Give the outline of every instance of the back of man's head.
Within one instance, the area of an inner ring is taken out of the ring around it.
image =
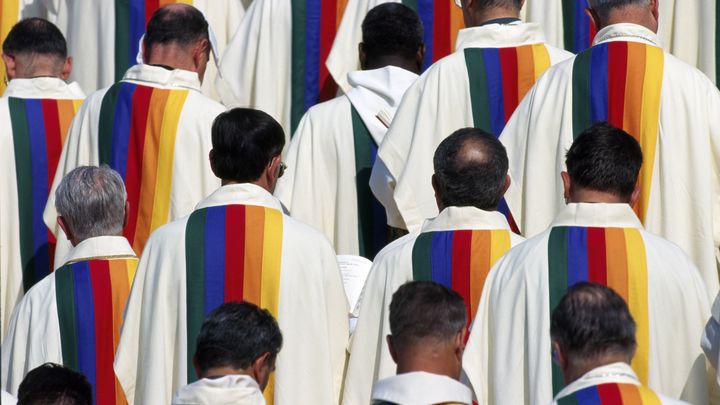
[[[55,193],[55,204],[58,215],[69,229],[72,236],[68,235],[69,239],[79,242],[92,237],[118,235],[122,234],[125,219],[127,195],[122,177],[114,170],[106,166],[82,166],[73,170],[63,178]]]
[[[152,54],[153,48],[158,45],[165,45],[176,44],[182,47],[188,47],[193,46],[199,42],[205,40],[207,45],[206,51],[209,55],[210,49],[208,27],[208,23],[201,12],[193,6],[182,4],[174,4],[158,9],[152,16],[148,22],[144,39],[147,55],[145,55],[148,59]]]
[[[506,190],[508,166],[508,158],[504,146],[493,136],[478,128],[465,128],[457,131],[441,142],[434,155],[434,184],[436,193],[444,207],[457,206],[472,206],[485,210],[491,211],[496,209]]]
[[[212,142],[211,163],[212,169],[216,176],[222,180],[240,183],[249,183],[254,182],[261,177],[271,160],[282,152],[285,142],[283,129],[277,121],[267,114],[259,110],[243,108],[234,108],[219,115],[215,120],[212,127]]]
[[[463,333],[467,320],[467,309],[461,296],[454,291],[434,282],[424,281],[415,281],[404,284],[393,294],[390,306],[389,322],[393,342],[396,350],[403,350],[416,346],[423,346],[435,344],[452,344],[458,335]]]
[[[222,305],[210,313],[203,325],[198,337],[194,359],[199,375],[203,376],[209,370],[228,367],[237,370],[246,370],[251,367],[256,360],[268,352],[268,366],[273,366],[276,357],[282,346],[282,334],[276,321],[268,311],[248,302],[231,302]],[[263,382],[258,381],[262,388]]]
[[[60,77],[67,58],[67,47],[65,38],[58,28],[48,21],[40,18],[28,18],[20,21],[11,29],[2,45],[2,51],[5,56],[13,59],[16,73],[12,78],[28,78],[34,76],[36,70],[43,69],[42,74]]]
[[[525,0],[460,0],[462,5],[465,23],[466,27],[472,27],[481,25],[490,20],[500,18],[514,18],[518,17],[523,4]]]
[[[611,289],[603,285],[588,283],[579,283],[570,288],[553,312],[551,319],[551,337],[572,369],[587,370],[614,362],[619,358],[628,363],[632,360],[636,345],[635,333],[636,325],[623,298]]]
[[[620,10],[624,8],[635,6],[648,6],[652,0],[588,0],[589,7],[595,11],[601,19],[607,19],[613,11]]]
[[[417,13],[401,3],[391,3],[379,4],[369,11],[362,24],[362,47],[367,59],[366,64],[371,67],[379,67],[394,58],[411,63],[416,60],[423,46],[423,25]]]
[[[18,392],[18,405],[92,405],[92,388],[85,376],[70,369],[53,363],[47,363],[30,371],[20,384]]]
[[[614,195],[624,201],[629,202],[635,189],[640,169],[643,162],[642,150],[638,142],[629,134],[606,123],[597,123],[584,131],[575,140],[566,155],[566,162],[567,172],[573,188],[577,188]]]

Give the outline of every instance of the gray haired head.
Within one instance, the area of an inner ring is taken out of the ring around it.
[[[611,12],[617,9],[629,6],[647,6],[650,2],[650,0],[587,0],[590,8],[596,11],[599,17],[603,19],[607,19]]]
[[[122,233],[125,215],[125,208],[127,196],[123,180],[117,172],[106,166],[99,167],[93,166],[82,166],[73,170],[63,178],[55,193],[55,204],[58,215],[62,217],[75,238],[78,242],[92,237],[118,235]]]

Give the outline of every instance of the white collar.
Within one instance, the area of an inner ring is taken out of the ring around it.
[[[122,80],[136,82],[157,87],[172,89],[179,88],[195,90],[200,91],[201,84],[198,73],[180,69],[169,70],[163,67],[144,64],[138,64],[129,68],[125,74]]]
[[[533,23],[528,23],[518,22],[510,24],[491,24],[478,27],[465,28],[459,31],[456,43],[456,51],[461,51],[466,48],[489,48],[512,47],[533,44],[544,43],[545,39],[540,25]]]
[[[249,183],[243,183],[241,184],[233,184],[222,186],[198,204],[195,209],[209,208],[210,207],[234,204],[262,206],[275,209],[283,212],[282,206],[279,200],[262,187]]]
[[[419,76],[413,72],[394,66],[387,66],[379,69],[350,72],[347,76],[348,82],[352,88],[345,95],[355,108],[377,144],[381,143],[388,129],[377,117],[382,111],[391,121],[406,91],[415,81]]]
[[[420,232],[445,231],[449,230],[494,229],[504,229],[510,231],[510,227],[504,215],[496,211],[486,211],[473,207],[447,207],[437,217],[425,220]]]
[[[574,226],[616,228],[644,228],[629,204],[619,203],[615,204],[597,203],[571,203],[566,206],[556,218],[552,225],[553,227],[560,226]]]
[[[59,78],[53,77],[36,77],[38,78],[18,79],[14,79],[9,82],[5,91],[2,97],[35,98],[66,99],[84,99],[85,95],[78,83],[74,82],[69,84]]]
[[[663,46],[658,35],[647,28],[640,25],[629,23],[619,23],[617,24],[609,25],[598,32],[593,42],[593,46],[606,42],[621,41],[639,42],[658,47]]]
[[[472,392],[468,387],[458,381],[446,376],[423,372],[411,372],[383,379],[375,383],[372,392],[372,401],[386,401],[394,404],[405,405],[426,405],[446,403],[472,404]]]
[[[228,375],[217,378],[203,378],[193,383],[180,388],[173,399],[172,404],[176,405],[195,404],[211,404],[215,405],[236,404],[265,404],[262,391],[256,381],[249,375]]]
[[[62,263],[66,264],[93,259],[109,259],[136,258],[136,255],[126,238],[121,236],[101,236],[91,238],[84,240],[67,252]]]
[[[568,385],[558,393],[555,399],[556,401],[561,398],[566,397],[576,392],[586,388],[602,384],[611,383],[625,384],[640,385],[638,377],[629,365],[625,363],[619,362],[595,368],[588,372],[577,380]]]

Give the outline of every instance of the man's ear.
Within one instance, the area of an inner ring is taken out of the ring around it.
[[[562,172],[561,173],[561,177],[563,182],[564,196],[566,203],[570,201],[571,201],[572,194],[571,191],[572,187],[572,183],[569,175],[568,172],[564,171]]]
[[[390,354],[394,362],[397,364],[398,360],[396,349],[394,346],[393,338],[392,335],[386,335],[386,340]]]
[[[260,387],[261,391],[265,389],[269,381],[270,377],[275,368],[275,357],[269,352],[265,352],[251,363],[250,372]]]
[[[455,353],[457,360],[461,363],[466,344],[467,328],[463,327],[461,331],[456,335],[455,340]]]
[[[446,208],[443,202],[442,201],[442,195],[437,179],[436,174],[433,174],[431,178],[431,182],[434,193],[435,198],[437,207],[438,207],[438,211],[443,211],[444,208]]]
[[[503,189],[503,195],[505,195],[505,194],[509,188],[511,184],[511,179],[509,175],[506,175],[505,183]]]
[[[198,364],[198,363],[197,359],[195,355],[193,355],[192,359],[192,363],[194,370],[195,368],[196,375],[200,378],[204,378],[204,374],[200,368]]]
[[[365,46],[362,42],[358,44],[358,57],[360,64],[361,70],[366,70],[367,62],[367,55],[365,51]]]
[[[16,62],[15,57],[2,53],[2,59],[5,66],[7,75],[10,80],[14,79],[16,75]]]
[[[590,18],[592,23],[597,31],[599,31],[603,28],[601,22],[601,20],[597,12],[593,9],[588,7],[585,10],[586,15]]]
[[[67,57],[64,62],[63,65],[62,69],[60,73],[60,78],[65,81],[67,81],[70,75],[71,75],[73,63],[73,58],[71,57]]]
[[[146,40],[143,38],[141,46],[142,50],[142,55],[143,63],[146,64],[149,62],[150,58],[149,49],[146,43]]]
[[[426,47],[423,43],[418,50],[415,56],[415,57],[419,72],[422,71],[422,68],[426,51]]]
[[[634,207],[638,201],[640,196],[641,189],[639,185],[636,185],[636,186],[633,191],[630,198],[629,204]]]
[[[561,370],[565,370],[567,366],[567,359],[565,355],[561,349],[557,341],[552,341],[552,355],[553,359],[557,364]]]
[[[74,239],[74,235],[68,225],[64,218],[62,216],[58,216],[57,219],[58,224],[62,230],[65,234],[68,241],[73,241]]]
[[[129,222],[130,211],[131,209],[130,202],[128,201],[126,201],[125,206],[125,210],[123,222],[123,229],[126,227]]]

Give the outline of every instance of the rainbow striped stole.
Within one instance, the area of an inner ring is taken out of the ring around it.
[[[491,268],[511,247],[510,231],[500,229],[496,230],[470,230],[440,231],[421,233],[415,241],[412,252],[413,281],[434,281],[454,290],[463,297],[468,309],[468,324],[470,324],[476,313],[486,278]]]
[[[608,383],[589,387],[578,391],[568,396],[558,399],[558,405],[662,405],[659,398],[651,389],[644,387],[630,384]]]
[[[147,23],[157,9],[169,4],[180,3],[192,4],[192,0],[114,0],[115,14],[115,81],[120,81],[129,67],[135,64],[136,59],[139,49],[139,41],[145,32]]]
[[[637,350],[632,365],[642,384],[648,383],[649,335],[648,287],[648,268],[644,241],[638,229],[630,228],[553,227],[550,233],[548,247],[549,307],[551,314],[570,287],[581,282],[592,282],[608,286],[624,298],[636,323]],[[553,363],[553,387],[555,395],[563,388],[564,384],[559,368]]]
[[[347,2],[334,0],[291,0],[292,10],[292,23],[291,94],[291,133],[294,133],[304,112],[318,102],[328,100],[335,97],[337,90],[337,85],[332,78],[325,64],[330,51]]]
[[[374,196],[370,189],[369,183],[372,167],[376,159],[378,147],[356,109],[351,104],[351,115],[353,131],[355,157],[357,202],[358,212],[358,229],[359,255],[373,260],[375,256],[389,241],[389,237],[386,214],[384,208]]]
[[[587,0],[562,0],[563,27],[564,35],[564,43],[565,49],[574,53],[582,52],[591,46],[596,34],[596,29],[592,19],[585,13],[588,6]]]
[[[189,90],[168,90],[119,81],[108,90],[102,101],[99,126],[99,145],[100,163],[108,165],[120,173],[125,182],[130,206],[130,217],[124,233],[135,251],[140,254],[151,232],[169,220],[170,196],[173,174],[173,163],[176,137],[181,113],[188,95]]]
[[[406,5],[418,13],[425,28],[424,35],[424,43],[426,47],[425,57],[423,63],[423,68],[426,69],[433,63],[453,52],[459,30],[464,26],[462,11],[451,1],[415,0],[402,0],[402,4]]]
[[[12,129],[18,197],[20,244],[20,251],[23,275],[23,284],[25,291],[29,290],[32,286],[52,271],[54,259],[55,238],[43,222],[43,214],[60,156],[70,124],[82,101],[69,99],[25,99],[10,97],[8,101]]]
[[[649,200],[659,128],[659,120],[664,64],[664,51],[660,48],[635,42],[610,42],[595,46],[577,56],[574,63],[572,80],[573,92],[573,129],[575,137],[594,123],[604,121],[623,129],[637,139],[641,146],[645,158],[640,173],[638,182],[641,187],[641,194],[638,202],[634,209],[639,218],[644,222]]]
[[[119,341],[124,311],[138,262],[134,258],[109,260],[101,259],[78,262],[66,265],[56,271],[55,276],[56,299],[60,329],[63,364],[85,375],[92,386],[94,404],[127,404],[123,391],[115,375],[113,368],[114,357]]]
[[[197,380],[192,361],[198,335],[205,317],[213,310],[226,302],[246,300],[270,311],[277,320],[278,314],[283,230],[283,214],[276,209],[250,205],[225,205],[200,209],[193,212],[187,221],[185,241],[186,269],[187,340],[188,384]],[[270,383],[265,391],[266,400],[272,404],[273,387]]]

